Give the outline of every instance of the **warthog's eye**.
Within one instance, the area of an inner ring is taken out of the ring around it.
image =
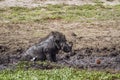
[[[54,41],[57,43],[60,43],[60,41],[58,40]]]

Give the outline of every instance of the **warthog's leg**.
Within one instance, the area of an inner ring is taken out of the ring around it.
[[[37,53],[40,55],[37,55],[30,60],[33,61],[39,61],[40,60],[41,61],[45,61],[46,59],[46,55],[42,53]]]
[[[56,58],[56,53],[49,53],[48,57],[48,61],[49,60],[52,62],[56,62],[57,61]]]

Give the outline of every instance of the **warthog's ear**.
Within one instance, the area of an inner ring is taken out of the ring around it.
[[[60,40],[58,35],[55,34],[55,32],[52,32],[52,36],[55,37],[53,39],[55,43],[56,41],[58,44]]]

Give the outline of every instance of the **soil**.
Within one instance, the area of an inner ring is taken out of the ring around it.
[[[2,70],[7,68],[11,68],[18,64],[20,60],[20,55],[23,54],[26,49],[35,44],[42,38],[49,34],[52,31],[59,31],[66,35],[66,36],[68,40],[73,42],[74,43],[73,50],[71,53],[67,53],[59,52],[59,54],[57,56],[57,63],[55,63],[56,65],[59,64],[60,66],[51,65],[50,64],[46,65],[40,64],[32,64],[30,67],[42,69],[49,69],[58,68],[65,66],[77,68],[81,69],[96,70],[107,70],[116,72],[120,71],[120,25],[119,21],[96,22],[92,23],[87,23],[73,22],[71,23],[67,22],[67,23],[60,21],[52,21],[48,23],[34,23],[30,24],[24,23],[18,24],[20,23],[1,23],[0,26],[0,55],[0,69]]]
[[[119,20],[109,21],[95,21],[90,23],[84,22],[83,23],[79,22],[64,22],[60,20],[53,20],[45,23],[0,23],[0,70],[4,70],[2,69],[17,67],[15,66],[19,63],[20,55],[23,54],[26,49],[35,44],[42,38],[49,34],[52,31],[59,31],[66,35],[66,36],[68,40],[73,42],[74,43],[73,50],[71,53],[66,53],[60,52],[57,56],[57,62],[54,64],[61,64],[58,66],[48,64],[46,65],[34,63],[29,66],[34,68],[41,69],[47,69],[60,68],[60,66],[63,66],[73,67],[75,68],[93,70],[107,70],[111,71],[118,72],[120,71],[120,22]],[[21,1],[23,0],[2,0],[4,1],[0,1],[0,7],[8,7],[17,5],[20,6],[24,6],[35,7],[39,2],[39,5],[44,2],[44,4],[50,3],[48,2],[50,1],[36,0],[38,1],[27,0]],[[67,0],[63,1],[67,3]],[[75,1],[73,0],[69,0],[73,2]],[[92,1],[88,0],[88,3]]]

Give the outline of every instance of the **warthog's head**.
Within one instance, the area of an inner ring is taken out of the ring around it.
[[[68,42],[66,39],[65,35],[61,34],[63,33],[58,32],[54,32],[52,33],[54,36],[54,40],[59,49],[65,52],[70,52],[72,49],[73,43],[72,42]]]
[[[61,43],[61,50],[68,53],[69,52],[73,51],[72,50],[73,43],[71,42],[63,42],[65,43]]]

